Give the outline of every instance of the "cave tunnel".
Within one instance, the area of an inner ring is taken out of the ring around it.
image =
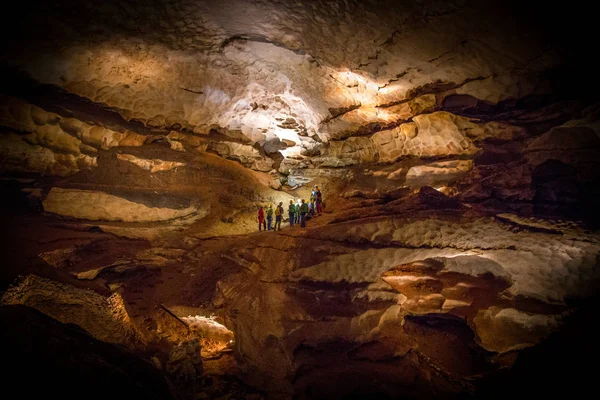
[[[2,12],[0,66],[0,211],[1,218],[0,317],[2,321],[2,397],[81,399],[241,400],[384,399],[480,399],[580,397],[593,390],[599,354],[595,333],[600,275],[600,133],[594,14],[584,2],[529,4],[515,1],[359,0],[111,0],[91,2],[64,0],[16,2]]]

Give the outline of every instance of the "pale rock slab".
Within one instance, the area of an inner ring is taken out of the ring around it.
[[[411,187],[432,186],[441,186],[450,184],[455,182],[467,174],[473,168],[473,162],[470,160],[455,160],[451,161],[438,162],[424,165],[411,167],[406,174],[406,180],[405,184]]]
[[[198,207],[194,205],[181,209],[151,207],[130,201],[124,198],[101,192],[73,189],[66,189],[53,187],[43,202],[44,210],[51,213],[79,219],[107,221],[138,222],[166,221],[189,216],[198,212]]]
[[[129,162],[139,167],[152,173],[160,171],[167,171],[179,167],[187,165],[181,162],[160,160],[161,159],[147,159],[139,158],[133,155],[129,154],[117,154],[117,159]]]
[[[501,353],[513,350],[517,350],[537,344],[542,340],[548,337],[552,332],[558,328],[564,315],[547,315],[528,313],[511,308],[490,307],[489,309],[479,311],[473,321],[477,333],[483,347],[489,350]]]

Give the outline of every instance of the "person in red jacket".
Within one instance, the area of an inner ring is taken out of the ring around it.
[[[261,205],[258,210],[258,214],[257,219],[258,217],[258,223],[259,231],[261,231],[263,227],[265,231],[266,229],[266,225],[265,214],[263,206]]]

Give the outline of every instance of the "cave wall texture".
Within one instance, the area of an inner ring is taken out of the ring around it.
[[[6,333],[3,345],[11,347],[11,336],[28,334],[9,352],[15,365],[25,366],[24,358],[51,367],[56,351],[72,346],[78,357],[56,360],[56,379],[77,373],[68,363],[82,360],[95,372],[98,357],[108,360],[102,370],[117,392],[160,398],[318,399],[323,398],[504,398],[520,387],[523,394],[574,394],[587,388],[585,360],[597,361],[597,346],[585,331],[585,319],[594,314],[599,280],[600,131],[594,14],[580,2],[536,4],[512,1],[272,0],[137,0],[90,2],[65,0],[11,3],[0,26],[0,170],[3,259],[0,277],[1,318],[12,325],[23,314],[24,328]],[[276,234],[256,231],[256,206],[307,199],[315,183],[323,190],[326,208],[304,228],[287,226]],[[106,346],[96,356],[81,334]],[[9,381],[34,379],[41,367],[30,374],[13,373]],[[47,331],[51,346],[38,344],[39,335]],[[119,371],[119,362],[141,366]],[[52,393],[72,396],[55,385]]]

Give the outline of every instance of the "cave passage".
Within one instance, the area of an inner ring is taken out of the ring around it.
[[[373,1],[111,0],[96,2],[65,1],[13,3],[0,29],[0,199],[1,233],[0,302],[3,354],[7,370],[3,394],[19,392],[22,398],[287,400],[477,398],[574,396],[593,391],[593,367],[599,351],[590,323],[597,307],[600,278],[600,135],[598,91],[594,60],[595,15],[588,5],[477,1]]]

